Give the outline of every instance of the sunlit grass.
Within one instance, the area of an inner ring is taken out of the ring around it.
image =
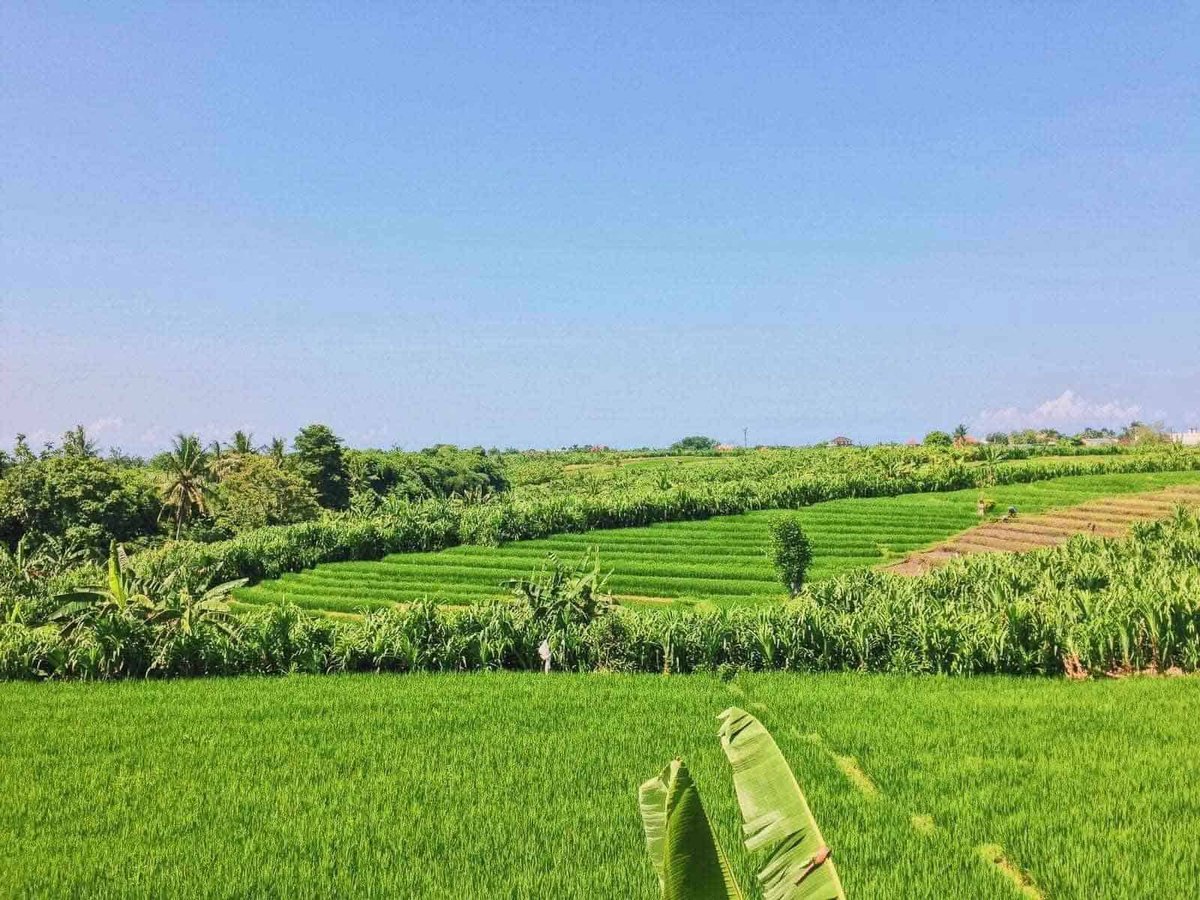
[[[745,883],[752,882],[750,862],[737,845],[738,825],[728,770],[715,739],[717,712],[733,702],[752,710],[771,728],[803,784],[853,898],[1014,898],[1013,889],[980,858],[978,846],[995,843],[1052,898],[1191,897],[1200,876],[1194,829],[1200,801],[1200,718],[1194,715],[1200,684],[1192,679],[1086,683],[1027,679],[740,675],[729,686],[706,676],[486,676],[372,676],[87,684],[0,684],[0,883],[4,896],[289,896],[654,898],[657,887],[644,851],[635,801],[637,785],[677,753],[685,756]],[[879,793],[867,796],[843,773],[836,756],[852,757]]]

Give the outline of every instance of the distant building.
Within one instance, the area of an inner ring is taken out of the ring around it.
[[[978,445],[982,442],[980,440],[970,435],[965,435],[965,436],[955,439],[955,444],[958,446],[971,446]]]
[[[1119,443],[1117,437],[1095,437],[1093,438],[1085,438],[1081,439],[1082,445],[1086,447],[1099,447],[1114,446]]]
[[[838,436],[828,442],[827,447],[850,447],[854,445],[853,441],[849,438],[845,436]]]
[[[1186,446],[1200,446],[1200,429],[1191,428],[1185,432],[1177,432],[1170,435],[1172,442]]]
[[[715,450],[719,452],[727,452],[739,449],[737,445],[726,443],[716,445]]]

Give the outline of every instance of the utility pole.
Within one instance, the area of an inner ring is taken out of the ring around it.
[[[748,445],[747,434],[748,430],[745,426],[743,429],[743,443],[744,449],[748,449]]]

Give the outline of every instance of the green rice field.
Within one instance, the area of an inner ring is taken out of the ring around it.
[[[310,609],[351,612],[432,597],[451,604],[468,604],[505,594],[504,581],[530,574],[552,552],[568,563],[579,559],[590,548],[598,548],[602,570],[611,572],[608,589],[628,602],[694,599],[725,605],[760,602],[780,597],[781,590],[766,552],[769,524],[777,511],[760,511],[741,515],[563,535],[494,547],[462,546],[438,552],[398,554],[380,560],[328,564],[242,589],[237,596],[244,603],[291,602]],[[830,501],[796,511],[813,543],[815,555],[809,578],[819,579],[893,560],[979,523],[975,507],[981,491],[974,490]],[[1200,472],[1076,476],[1026,484],[1000,486],[985,491],[1001,511],[1011,505],[1028,514],[1076,504],[1099,497],[1150,490],[1176,484],[1200,482]]]
[[[770,727],[806,791],[851,898],[1021,900],[1014,876],[1049,898],[1191,898],[1200,879],[1195,827],[1200,818],[1200,682],[1193,678],[1086,682],[997,678],[741,675],[728,684],[711,677],[510,675],[341,676],[160,682],[0,684],[0,893],[6,897],[333,897],[652,899],[658,888],[644,849],[636,803],[637,786],[677,753],[685,756],[744,885],[755,865],[738,843],[740,828],[727,765],[716,741],[716,714],[732,703],[753,711]],[[1011,877],[990,860],[1005,858]]]

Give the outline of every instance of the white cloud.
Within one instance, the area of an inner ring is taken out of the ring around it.
[[[170,441],[170,432],[162,426],[154,425],[146,429],[138,438],[138,443],[144,446],[152,446],[158,448]]]
[[[1062,394],[1030,409],[1021,409],[1015,406],[983,411],[975,418],[976,429],[982,432],[1019,430],[1029,428],[1049,428],[1068,429],[1075,427],[1125,425],[1142,414],[1142,406],[1135,404],[1126,404],[1119,401],[1095,402],[1088,401],[1071,390],[1065,390]]]
[[[123,418],[116,416],[111,417],[102,417],[85,426],[86,431],[89,436],[94,438],[107,433],[119,432],[123,430],[125,424]]]

